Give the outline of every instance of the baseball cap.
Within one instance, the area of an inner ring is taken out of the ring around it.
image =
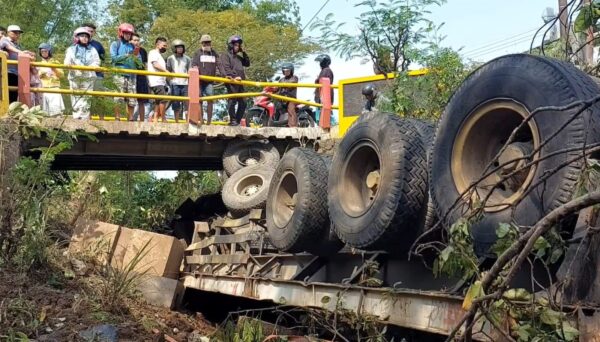
[[[8,32],[21,32],[21,33],[23,32],[19,26],[17,25],[9,25],[7,29]]]
[[[204,35],[202,35],[201,39],[201,43],[207,42],[211,42],[212,40],[210,35],[206,34]]]

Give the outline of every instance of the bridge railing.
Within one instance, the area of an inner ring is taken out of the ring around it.
[[[203,116],[201,102],[232,98],[266,96],[283,101],[296,103],[321,108],[321,113],[318,126],[327,129],[331,127],[331,111],[339,107],[333,106],[330,95],[331,89],[338,87],[331,84],[329,78],[321,78],[318,83],[297,83],[263,82],[247,80],[238,81],[227,78],[201,75],[198,68],[191,68],[187,74],[180,73],[160,72],[115,68],[81,66],[34,62],[27,56],[19,56],[18,61],[6,60],[5,55],[1,54],[0,73],[2,96],[10,90],[18,92],[19,101],[27,105],[31,105],[31,93],[52,93],[101,97],[126,98],[178,101],[188,101],[188,121],[194,124],[201,125]],[[31,87],[31,67],[49,67],[59,69],[152,76],[161,76],[173,78],[188,78],[188,96],[180,96],[114,92],[110,91],[80,90],[57,88],[47,88]],[[295,87],[316,88],[320,90],[322,104],[274,94],[259,92],[250,92],[205,96],[201,96],[201,84],[203,82],[217,82],[258,87]],[[18,65],[18,87],[12,87],[7,85],[6,64]],[[8,105],[8,94],[0,100],[0,106]],[[0,117],[7,111],[0,111]],[[196,83],[190,80],[198,80]]]

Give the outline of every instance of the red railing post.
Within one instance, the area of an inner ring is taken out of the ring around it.
[[[202,125],[201,107],[199,99],[200,95],[199,71],[197,67],[189,68],[188,91],[188,95],[190,99],[188,107],[188,121],[193,124]]]
[[[320,97],[322,106],[321,111],[319,123],[320,128],[329,129],[331,125],[332,98],[331,95],[331,79],[324,77],[319,79],[319,83],[321,84],[320,93]]]
[[[18,56],[18,92],[19,102],[23,103],[29,107],[31,106],[31,93],[30,89],[31,71],[31,60],[29,56],[23,55]]]

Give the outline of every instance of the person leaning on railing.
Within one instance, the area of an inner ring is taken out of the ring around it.
[[[63,70],[57,68],[40,66],[38,69],[38,74],[42,84],[42,87],[48,89],[60,89],[60,80],[64,75]],[[61,94],[53,93],[42,93],[42,101],[41,105],[43,110],[48,113],[49,116],[59,115],[63,113],[65,109],[63,98]],[[59,62],[52,58],[53,48],[49,43],[43,43],[38,46],[38,51],[41,58],[41,63],[46,64],[58,64]]]
[[[133,24],[123,23],[118,26],[118,36],[117,41],[112,42],[110,46],[111,62],[116,68],[125,69],[137,69],[136,60],[136,56],[139,52],[139,48],[135,48],[131,41],[134,30]],[[136,75],[130,74],[115,74],[113,78],[119,92],[133,94],[136,92]],[[115,119],[119,120],[121,116],[122,104],[126,104],[127,118],[129,121],[133,121],[133,114],[136,103],[136,98],[115,98],[116,104],[114,108]]]
[[[220,66],[219,55],[212,47],[212,40],[210,35],[204,34],[201,38],[201,42],[202,46],[195,53],[192,59],[192,67],[199,67],[200,75],[211,76],[217,76],[221,68]],[[201,96],[210,96],[214,95],[213,82],[204,80],[200,82],[201,86]],[[213,101],[207,101],[207,124],[210,125],[211,123],[213,111]]]
[[[146,70],[147,66],[148,58],[148,54],[146,50],[141,46],[141,37],[137,33],[133,33],[131,42],[138,51],[138,54],[135,56],[141,61],[141,65],[136,66],[141,70]],[[145,114],[150,112],[150,108],[148,106],[148,110],[146,113],[146,105],[150,102],[146,99],[137,98],[137,111],[134,110],[134,121],[137,115],[141,122],[145,121]],[[149,94],[150,91],[148,83],[148,79],[146,75],[137,75],[136,80],[136,94]]]
[[[19,41],[23,32],[19,26],[15,25],[9,25],[7,29],[7,36],[0,38],[0,50],[5,51],[8,55],[8,59],[17,61],[19,56],[25,55],[34,60],[35,58],[35,54],[31,52],[22,50]],[[18,86],[18,65],[8,65],[8,86]],[[16,102],[18,99],[18,90],[9,90],[9,102]]]
[[[243,48],[243,39],[238,35],[233,35],[228,40],[228,52],[221,55],[221,62],[223,73],[227,78],[239,81],[246,79],[245,71],[244,67],[250,67],[250,60]],[[228,100],[228,112],[230,119],[229,125],[234,126],[238,126],[245,112],[246,106],[246,99],[241,97],[238,98],[232,98]],[[239,84],[228,84],[226,86],[229,94],[242,93],[245,91],[243,85]]]
[[[80,25],[86,28],[90,34],[90,40],[89,44],[96,50],[99,56],[101,63],[101,67],[104,62],[106,53],[103,45],[98,41],[94,39],[96,32],[97,28],[95,24],[90,22]],[[106,90],[103,84],[104,78],[104,73],[100,71],[96,72],[96,76],[94,88],[95,91],[104,91]]]
[[[100,59],[96,50],[89,44],[90,38],[90,34],[86,28],[80,27],[74,31],[74,44],[67,49],[64,64],[70,66],[80,66],[99,67],[100,63]],[[74,70],[70,70],[68,77],[71,90],[88,91],[93,90],[96,77],[95,71]],[[90,96],[72,95],[71,100],[73,111],[73,118],[78,119],[89,119],[90,115]]]

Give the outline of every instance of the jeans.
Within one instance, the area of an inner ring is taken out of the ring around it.
[[[169,95],[178,96],[188,96],[188,86],[186,85],[180,85],[172,84],[171,87],[171,94]],[[173,103],[172,101],[172,107],[175,112],[177,112],[182,108],[184,109],[181,111],[187,111],[187,102],[178,101],[174,101]]]

